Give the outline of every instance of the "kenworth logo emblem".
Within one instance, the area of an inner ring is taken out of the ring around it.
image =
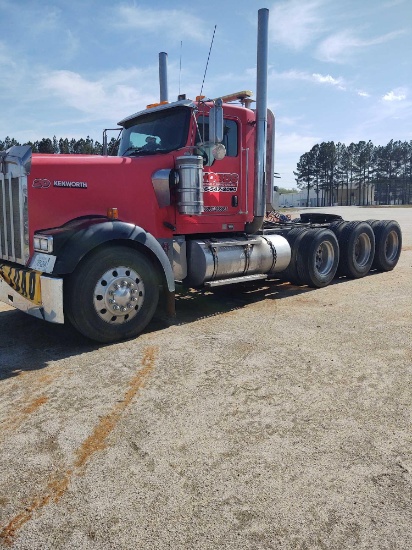
[[[79,181],[69,181],[55,180],[53,183],[53,187],[69,188],[86,189],[87,189],[88,185],[87,182]]]
[[[45,189],[50,187],[51,186],[51,182],[47,179],[37,178],[33,180],[32,188],[41,188]]]

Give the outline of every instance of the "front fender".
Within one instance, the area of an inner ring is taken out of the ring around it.
[[[174,292],[175,288],[173,270],[167,255],[155,237],[138,226],[118,220],[109,220],[105,218],[91,218],[74,220],[59,228],[41,231],[41,235],[49,235],[53,236],[54,253],[56,260],[53,271],[53,275],[62,275],[72,273],[82,258],[92,250],[101,245],[115,240],[130,241],[137,243],[150,250],[157,259],[164,273],[169,292]]]

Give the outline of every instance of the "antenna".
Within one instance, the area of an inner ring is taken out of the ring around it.
[[[182,60],[182,40],[180,43],[180,57],[179,74],[179,97],[181,93],[181,78]]]
[[[212,48],[216,30],[217,25],[215,25],[212,38],[208,56],[206,66],[202,84],[200,94],[199,93],[200,97],[202,95],[203,87],[205,80],[206,75],[208,67],[208,65]]]

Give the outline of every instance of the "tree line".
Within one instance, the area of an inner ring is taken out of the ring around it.
[[[309,205],[310,190],[314,189],[316,196],[316,207],[334,204],[345,205],[357,204],[366,205],[376,202],[378,204],[408,204],[412,202],[412,142],[391,141],[385,146],[375,146],[370,140],[346,145],[340,142],[336,144],[332,141],[314,145],[311,150],[301,155],[295,173],[297,188],[307,191],[307,205]],[[90,154],[99,155],[103,153],[103,144],[89,137],[78,139],[59,138],[55,136],[51,139],[47,137],[37,141],[21,143],[10,137],[0,140],[0,151],[5,150],[14,145],[29,145],[34,153],[69,154]],[[112,137],[108,144],[108,155],[116,155],[118,150],[118,140]]]
[[[4,141],[0,139],[0,151],[5,150],[14,145],[29,145],[34,153],[65,154],[86,154],[101,155],[103,152],[103,144],[90,138],[88,135],[86,139],[81,138],[77,140],[73,139],[63,138],[57,139],[56,135],[52,139],[46,138],[32,142],[28,141],[24,143],[20,143],[16,140],[7,136]],[[116,155],[118,148],[118,140],[112,137],[108,144],[108,155]]]
[[[336,144],[332,141],[314,145],[311,150],[300,157],[295,173],[298,189],[307,191],[307,205],[309,205],[309,197],[311,188],[315,191],[317,206],[337,204],[342,205],[367,205],[372,203],[383,204],[408,204],[412,202],[412,141],[404,142],[391,140],[386,146],[376,146],[370,141],[362,141],[348,145],[339,142]]]

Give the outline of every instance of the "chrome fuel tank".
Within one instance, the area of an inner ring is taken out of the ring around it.
[[[254,274],[265,274],[269,275],[285,270],[289,263],[291,255],[290,245],[285,238],[279,235],[260,235],[244,237],[203,240],[187,240],[187,260],[188,274],[184,283],[193,286],[200,286],[206,282]]]

